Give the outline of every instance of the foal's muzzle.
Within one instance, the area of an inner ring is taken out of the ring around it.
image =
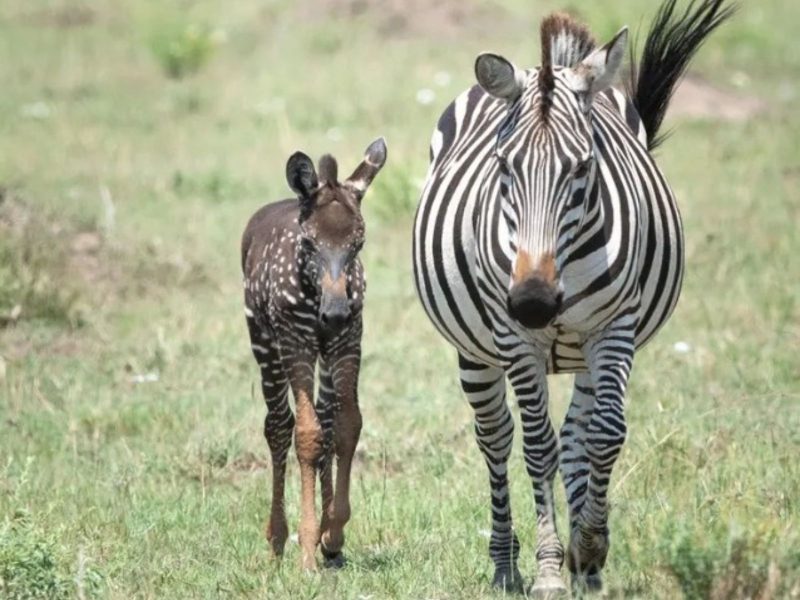
[[[320,307],[319,322],[322,329],[326,334],[331,334],[336,333],[349,324],[352,315],[347,298],[342,299],[325,303]]]

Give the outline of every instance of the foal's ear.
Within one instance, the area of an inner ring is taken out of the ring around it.
[[[364,193],[374,178],[384,165],[387,157],[387,149],[384,137],[380,137],[371,143],[366,150],[363,160],[348,179],[343,184],[352,190],[359,201],[363,198]]]
[[[585,96],[585,103],[587,107],[591,105],[594,96],[611,86],[618,72],[623,60],[628,38],[628,27],[623,27],[608,43],[594,51],[569,71],[574,91]]]
[[[318,186],[318,180],[312,160],[305,154],[300,151],[296,152],[288,159],[286,167],[286,175],[287,181],[290,187],[297,195],[302,205],[311,200],[311,196]]]

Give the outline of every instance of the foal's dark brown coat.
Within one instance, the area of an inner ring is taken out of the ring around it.
[[[357,256],[364,241],[364,225],[359,206],[367,188],[386,160],[386,147],[382,138],[369,145],[363,161],[346,181],[338,183],[336,161],[328,154],[319,161],[319,177],[309,157],[299,152],[291,156],[286,166],[287,179],[298,198],[267,205],[255,213],[245,229],[242,240],[242,263],[245,293],[245,310],[253,353],[261,369],[262,388],[267,407],[264,431],[271,453],[273,468],[273,490],[271,511],[266,534],[276,556],[282,555],[288,534],[284,503],[284,486],[287,457],[293,434],[301,475],[301,521],[299,531],[303,568],[315,569],[315,548],[319,542],[328,565],[342,564],[343,529],[350,516],[349,493],[350,468],[362,425],[358,402],[357,387],[360,364],[361,314],[365,285],[362,265]],[[322,521],[318,524],[315,511],[315,477],[319,468],[322,488]],[[315,369],[318,359],[320,384],[316,405],[313,392]],[[336,483],[334,492],[331,455],[337,455]],[[296,420],[288,401],[289,387],[295,400]]]

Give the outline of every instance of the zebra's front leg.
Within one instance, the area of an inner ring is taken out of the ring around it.
[[[567,594],[567,589],[561,576],[561,569],[564,557],[564,549],[557,532],[553,491],[554,478],[558,468],[558,442],[548,414],[548,394],[546,376],[546,361],[543,356],[532,355],[519,358],[507,372],[516,393],[520,409],[523,434],[523,448],[526,467],[532,481],[537,519],[537,541],[536,554],[538,569],[537,577],[530,591],[534,598],[556,598]]]
[[[507,463],[512,447],[514,422],[506,401],[506,378],[502,369],[473,362],[460,355],[459,362],[461,386],[474,412],[476,439],[489,471],[492,524],[489,552],[496,567],[492,586],[510,591],[523,592],[522,579],[517,566],[519,551],[519,542],[513,529],[507,472]]]
[[[594,389],[590,373],[577,373],[574,383],[572,399],[565,419],[560,432],[560,469],[565,489],[569,512],[570,531],[576,530],[580,513],[585,501],[590,472],[590,463],[587,451],[586,441],[594,407],[595,398]],[[572,577],[574,588],[598,589],[600,585],[599,576],[589,575],[578,577],[573,573]],[[568,565],[572,565],[568,556]]]
[[[624,443],[627,431],[624,413],[624,398],[634,353],[635,324],[627,327],[618,327],[588,341],[583,348],[589,369],[595,396],[594,405],[586,432],[585,447],[589,469],[585,495],[579,512],[572,521],[568,560],[568,566],[573,576],[574,586],[578,588],[599,589],[602,585],[601,571],[605,564],[609,548],[608,514],[609,510],[607,493],[612,470]]]

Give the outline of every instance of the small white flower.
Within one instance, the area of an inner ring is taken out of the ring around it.
[[[159,381],[159,374],[154,372],[148,372],[150,373],[139,374],[135,374],[130,377],[131,383],[137,384],[146,383],[150,383]]]
[[[479,529],[478,531],[478,535],[485,538],[489,539],[491,536],[491,530],[487,529]]]
[[[691,347],[689,343],[683,341],[679,341],[674,344],[673,349],[678,353],[685,354],[691,351]]]
[[[424,105],[428,105],[432,103],[435,99],[436,95],[434,91],[428,88],[423,88],[418,90],[416,94],[416,100],[419,104]]]

